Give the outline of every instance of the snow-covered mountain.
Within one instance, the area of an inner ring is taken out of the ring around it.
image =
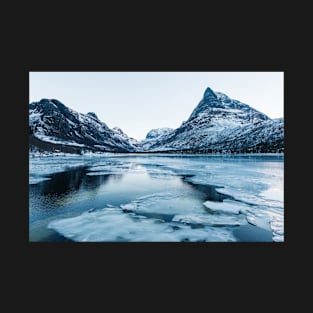
[[[171,133],[175,130],[174,129],[168,128],[156,128],[158,129],[153,129],[148,132],[146,136],[145,140],[141,141],[140,144],[140,150],[142,151],[146,151],[150,150],[151,146],[157,146],[163,142],[164,138],[165,138]]]
[[[123,132],[121,128],[117,127],[113,127],[112,129],[118,138],[120,138],[120,140],[125,140],[131,147],[132,145],[132,149],[138,149],[139,142],[135,139],[131,137],[127,137],[129,136]],[[129,150],[132,151],[134,150]]]
[[[148,132],[146,136],[146,139],[154,139],[163,137],[163,136],[168,134],[174,130],[170,128],[156,128],[158,129],[153,129]]]
[[[164,135],[160,140],[156,140],[149,145],[145,141],[145,145],[141,147],[150,151],[172,151],[201,152],[282,152],[284,149],[284,122],[283,118],[273,120],[264,114],[237,100],[233,100],[223,93],[215,92],[210,88],[206,88],[203,98],[187,120],[178,128]]]
[[[271,119],[266,115],[239,101],[232,99],[220,92],[214,92],[211,88],[207,88],[201,101],[193,111],[187,121],[183,122],[178,129],[160,128],[149,131],[144,141],[139,142],[133,138],[128,137],[120,128],[116,127],[110,129],[105,123],[100,121],[95,113],[82,114],[74,111],[67,107],[59,101],[54,99],[43,99],[38,102],[29,103],[29,137],[30,149],[36,149],[53,151],[58,150],[73,153],[80,153],[84,151],[131,152],[189,152],[193,153],[202,152],[220,152],[224,153],[253,152],[284,152],[284,119]]]
[[[129,137],[119,128],[110,129],[105,123],[99,120],[96,114],[92,112],[85,114],[79,113],[67,107],[59,101],[54,99],[42,99],[38,102],[33,102],[29,104],[29,139],[30,149],[35,149],[53,151],[58,150],[66,152],[79,153],[83,151],[97,151],[120,152],[132,152],[137,150],[138,142],[134,139]]]

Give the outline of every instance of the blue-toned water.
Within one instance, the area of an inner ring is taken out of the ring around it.
[[[104,154],[106,155],[56,156],[29,157],[29,241],[77,241],[144,242],[217,241],[221,242],[246,241],[284,241],[284,155],[178,155]]]

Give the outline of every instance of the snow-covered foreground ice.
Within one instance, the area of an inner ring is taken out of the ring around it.
[[[38,202],[36,197],[41,197],[40,208],[45,202],[41,199],[46,197],[41,190],[50,195],[48,188],[53,188],[54,174],[72,170],[76,186],[73,191],[73,182],[66,192],[55,197],[54,190],[51,191],[54,210],[49,211],[49,221],[46,226],[73,241],[237,241],[233,229],[250,224],[272,233],[272,241],[284,241],[284,164],[283,156],[268,155],[205,156],[193,155],[100,155],[30,158],[30,185],[36,192],[31,193],[31,203]],[[75,173],[75,168],[84,168],[80,178]],[[70,211],[74,217],[64,218],[64,214]],[[44,213],[40,213],[40,218],[44,220]],[[51,220],[51,214],[55,214],[55,219]],[[35,209],[30,205],[30,211]]]
[[[93,212],[86,212],[76,217],[57,220],[50,223],[48,227],[53,229],[59,232],[63,235],[75,241],[86,241],[90,242],[107,241],[123,241],[146,242],[166,242],[170,241],[174,242],[187,241],[236,241],[231,232],[222,229],[210,227],[196,228],[180,223],[171,222],[167,223],[159,219],[153,218],[148,218],[142,215],[136,215],[133,213],[125,213],[121,208],[107,208],[102,210]]]

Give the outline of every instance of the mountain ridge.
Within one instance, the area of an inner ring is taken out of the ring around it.
[[[64,104],[57,100],[53,99],[42,99],[38,102],[33,102],[29,104],[29,130],[30,148],[36,151],[36,146],[39,150],[46,149],[50,151],[54,149],[67,151],[73,151],[73,153],[80,153],[85,150],[89,151],[118,152],[132,152],[137,149],[136,145],[137,141],[132,140],[128,137],[111,129],[103,122],[99,120],[96,114],[90,112],[86,114],[79,113],[71,109],[67,108]]]
[[[209,86],[205,91],[202,98],[190,115],[177,129],[163,128],[150,130],[144,140],[140,141],[129,137],[118,127],[110,128],[97,117],[96,113],[92,112],[85,114],[79,113],[69,108],[58,100],[45,98],[29,104],[29,136],[30,150],[51,151],[58,150],[73,153],[82,153],[86,151],[101,152],[119,152],[124,153],[139,152],[143,153],[156,152],[169,152],[212,153],[217,152],[228,153],[251,152],[284,152],[284,118],[271,119],[265,114],[238,100],[232,99],[222,92],[214,92]]]

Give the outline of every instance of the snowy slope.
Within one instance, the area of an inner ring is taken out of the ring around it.
[[[217,92],[215,93],[211,88],[207,88],[202,99],[198,105],[193,111],[188,120],[182,123],[180,127],[164,135],[161,139],[143,147],[153,151],[188,151],[193,152],[197,151],[208,152],[279,152],[283,151],[284,136],[284,119],[272,120],[264,114],[237,100],[231,99],[223,93]]]
[[[156,128],[158,129],[153,129],[147,133],[146,138],[147,139],[151,139],[160,138],[162,136],[166,135],[174,130],[170,128]]]
[[[140,144],[140,150],[143,151],[149,151],[152,146],[156,146],[162,144],[163,140],[165,140],[166,137],[174,131],[174,129],[168,128],[156,128],[158,129],[153,129],[148,132],[146,136],[145,140],[141,141]]]
[[[50,150],[57,149],[63,151],[79,152],[83,150],[121,152],[126,152],[135,151],[137,143],[134,139],[128,138],[122,131],[112,130],[104,123],[100,121],[95,113],[91,112],[86,114],[82,114],[70,109],[59,101],[54,99],[43,99],[38,102],[33,102],[29,104],[29,126],[30,144],[31,148],[36,147],[45,150]]]
[[[130,145],[134,147],[134,149],[137,149],[139,144],[139,142],[135,139],[131,137],[127,137],[129,136],[123,132],[119,127],[113,127],[112,129],[115,134],[115,136],[121,140],[125,140]]]

